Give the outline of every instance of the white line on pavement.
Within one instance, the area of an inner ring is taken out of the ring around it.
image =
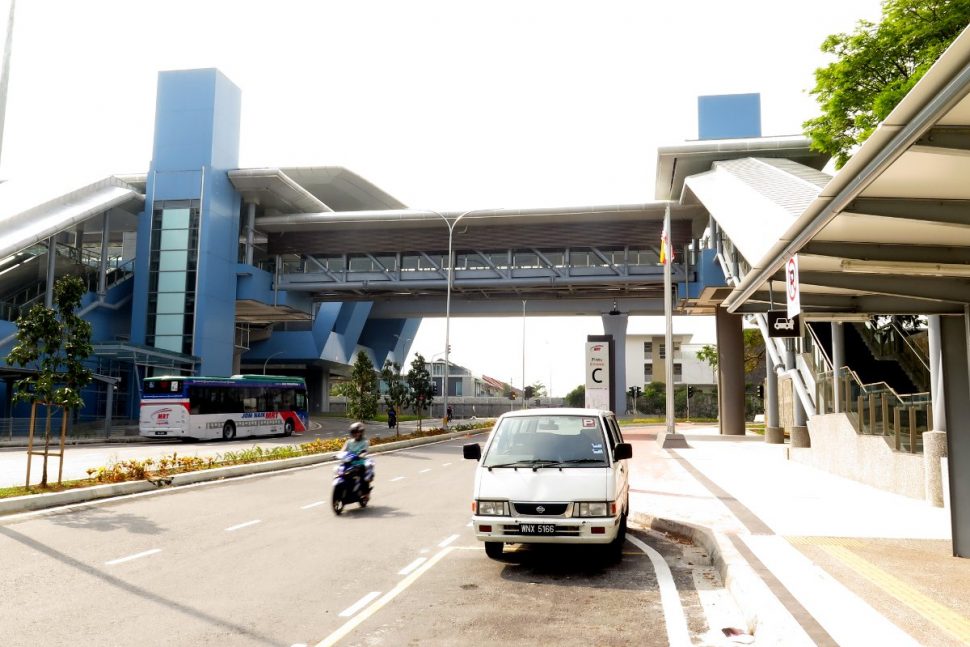
[[[317,645],[316,647],[331,647],[348,634],[361,623],[379,610],[403,591],[451,551],[455,548],[450,547],[438,552],[426,563],[400,581],[394,589],[384,595],[361,613],[349,620]]]
[[[393,479],[390,480],[390,482],[393,482],[405,479],[407,477],[402,476],[398,476]]]
[[[113,565],[129,561],[161,552],[161,549],[152,549],[147,551],[116,559],[105,562],[106,565]]]
[[[301,505],[301,509],[307,509],[322,505],[326,503],[326,501],[318,501],[313,503],[302,506]]]
[[[408,575],[412,571],[418,567],[428,559],[422,557],[418,558],[398,572],[399,575]]]
[[[451,465],[453,463],[449,462],[443,464],[442,467],[446,467]]]
[[[423,473],[430,472],[431,470],[431,468],[427,468],[427,469],[422,470],[418,473]]]
[[[259,523],[262,521],[257,519],[232,526],[225,529],[225,531],[230,532],[238,530],[242,528],[254,525]]]
[[[344,617],[348,617],[352,616],[367,605],[382,593],[375,591],[369,593],[359,600],[357,602],[340,613],[339,616]]]
[[[649,557],[656,574],[661,596],[661,602],[663,610],[669,645],[675,647],[690,647],[692,644],[689,633],[685,613],[671,572],[663,556],[654,549],[637,538],[627,534],[626,539],[639,548]]]
[[[455,534],[450,536],[444,540],[440,543],[437,547],[444,548],[450,544],[457,539],[460,535]]]

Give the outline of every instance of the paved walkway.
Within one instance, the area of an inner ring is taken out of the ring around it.
[[[624,428],[624,436],[635,446],[631,477],[631,508],[637,519],[676,531],[678,524],[664,524],[668,519],[701,528],[698,534],[715,540],[709,548],[727,584],[738,600],[757,645],[970,645],[970,559],[952,558],[949,511],[787,460],[787,446],[767,445],[761,436],[719,436],[717,428],[680,425],[676,429],[687,437],[689,449],[661,449],[655,440],[660,427]]]

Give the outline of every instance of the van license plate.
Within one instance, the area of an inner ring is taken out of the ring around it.
[[[552,535],[556,534],[556,526],[552,524],[520,524],[520,534],[527,535]]]
[[[156,431],[155,430],[154,435],[167,435],[167,432],[165,431]]]

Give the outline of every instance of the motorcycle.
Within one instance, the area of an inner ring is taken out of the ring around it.
[[[340,462],[334,469],[332,500],[332,509],[336,515],[340,515],[347,504],[358,503],[363,508],[369,503],[374,475],[374,462],[353,452],[341,452],[337,456]]]

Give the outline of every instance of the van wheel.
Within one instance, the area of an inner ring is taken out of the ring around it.
[[[485,551],[487,556],[492,559],[496,559],[500,558],[503,553],[504,545],[502,542],[485,542]]]
[[[624,512],[620,520],[618,531],[616,536],[609,546],[609,551],[612,558],[618,561],[622,558],[626,535],[627,527],[627,513]]]
[[[291,419],[287,419],[284,425],[284,431],[283,435],[288,437],[292,435],[294,430],[294,425]]]
[[[224,440],[231,440],[235,438],[236,434],[236,429],[234,423],[231,421],[225,421],[222,432],[222,436]]]

